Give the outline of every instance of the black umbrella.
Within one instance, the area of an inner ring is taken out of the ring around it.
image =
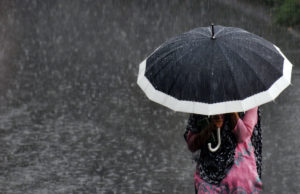
[[[277,47],[263,38],[239,28],[232,27],[214,26],[209,27],[200,27],[172,38],[164,43],[140,64],[138,79],[137,83],[150,99],[158,103],[177,111],[207,115],[211,115],[232,112],[242,112],[273,100],[290,84],[291,78],[292,65]]]

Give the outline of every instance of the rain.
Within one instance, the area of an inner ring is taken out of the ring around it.
[[[163,1],[134,0],[130,1],[52,0],[1,0],[0,5],[0,145],[0,193],[74,193],[127,194],[194,193],[193,176],[195,165],[183,137],[188,117],[187,113],[175,112],[149,100],[136,83],[137,79],[139,64],[162,43],[172,37],[199,26],[209,26],[212,21],[215,25],[236,26],[263,37],[277,45],[293,64],[292,84],[275,101],[262,106],[263,154],[262,180],[264,193],[300,193],[300,151],[299,131],[300,97],[300,28],[291,28],[274,22],[271,9],[259,1],[216,0],[190,1],[169,0]]]

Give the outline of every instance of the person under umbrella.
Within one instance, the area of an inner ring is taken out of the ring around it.
[[[198,150],[202,150],[196,156],[197,167],[194,176],[196,193],[229,193],[234,192],[251,193],[260,192],[262,189],[262,183],[260,179],[261,175],[261,142],[260,115],[258,111],[258,107],[248,110],[243,116],[243,113],[232,113],[217,115],[211,117],[207,117],[195,114],[191,114],[188,123],[184,137],[191,152],[195,152]],[[221,128],[222,132],[222,144],[218,150],[211,152],[206,142],[214,140],[212,137],[217,128]]]
[[[210,25],[212,27],[201,27],[194,29],[170,39],[160,46],[140,64],[137,83],[149,99],[175,111],[190,113],[189,123],[184,136],[191,151],[201,150],[197,160],[197,167],[194,175],[196,192],[201,193],[213,192],[218,193],[228,193],[237,192],[246,193],[250,192],[254,193],[262,190],[261,175],[261,142],[260,113],[258,106],[274,100],[283,90],[291,84],[292,65],[279,48],[270,42],[256,35],[239,28]]]

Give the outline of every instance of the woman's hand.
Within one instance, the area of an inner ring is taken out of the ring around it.
[[[216,115],[212,116],[211,120],[213,123],[217,128],[221,128],[223,124],[224,120],[224,119],[223,115]]]

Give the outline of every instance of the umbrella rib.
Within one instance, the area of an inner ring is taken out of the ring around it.
[[[168,90],[168,94],[170,94],[170,93],[173,89],[178,79],[178,78],[180,75],[182,67],[181,67],[179,72],[178,70],[178,74],[177,72],[175,79]]]
[[[233,39],[238,40],[243,40],[243,41],[247,39],[247,40],[251,40],[249,41],[254,42],[264,47],[266,47],[271,50],[266,44],[261,43],[261,39],[262,40],[267,42],[273,46],[274,45],[270,42],[254,34],[250,34],[253,36],[244,37],[240,38],[236,37]]]
[[[216,35],[214,36],[217,36],[220,32],[224,31],[225,28],[223,28],[214,34]]]
[[[206,37],[193,36],[192,39],[190,36],[192,35],[189,35],[194,33],[189,33],[187,32],[181,35],[177,36],[176,36],[168,40],[164,43],[163,42],[162,46],[178,42],[178,41],[182,41],[182,39],[192,40],[199,39],[206,39]]]
[[[245,30],[240,29],[237,31],[232,31],[234,32],[230,31],[227,33],[222,34],[218,37],[226,36],[230,34],[237,33],[249,33],[247,34],[251,33]]]
[[[177,50],[186,46],[187,45],[189,44],[183,45],[182,44],[169,51],[165,54],[162,56],[158,57],[158,59],[156,59],[156,61],[166,57],[168,56]],[[146,67],[145,75],[149,70],[150,72],[150,69],[157,63],[153,63],[147,68]],[[156,74],[163,69],[169,64],[167,62],[165,65],[158,69],[158,71],[154,74],[154,78]],[[197,38],[192,38],[194,39],[190,39],[190,40],[199,39]]]
[[[194,47],[194,48],[185,52],[180,58],[176,59],[177,60],[173,63],[177,64],[180,59],[181,59],[189,53],[196,49],[198,47]],[[161,68],[154,74],[153,73],[152,78],[155,78],[160,71],[170,64],[171,63],[168,63],[166,64]]]
[[[261,46],[270,50],[271,50],[273,49],[277,51],[273,45],[273,44],[266,40],[262,39],[263,40],[267,42],[271,45],[271,49],[268,45],[261,42],[261,39],[258,39],[261,37],[252,37],[250,38],[251,37],[236,38],[236,37],[233,39],[237,40],[241,40],[243,41],[248,40],[252,43],[255,43],[261,45]],[[231,41],[230,44],[236,44],[236,42],[235,41]],[[225,40],[222,41],[227,42],[226,38]]]
[[[185,34],[190,34],[188,33],[195,34],[199,34],[205,36],[204,38],[210,37],[209,38],[211,37],[207,34],[202,33],[196,30],[193,30],[188,32]]]
[[[162,44],[162,46],[175,43],[181,41],[183,40],[181,39],[187,38],[185,37],[189,37],[187,36],[180,37],[182,36],[177,36],[173,38]],[[187,40],[201,39],[205,39],[204,38],[194,37]]]
[[[158,69],[151,77],[154,77],[152,78],[156,77],[156,76],[158,73],[169,65],[170,65],[170,63],[166,63]],[[171,51],[166,54],[166,55],[159,57],[159,60],[164,57],[165,57],[173,53],[174,51],[179,49],[180,48],[184,47],[184,45],[179,45],[181,46],[177,47]],[[152,69],[150,68],[156,64],[157,63],[152,63],[150,67],[149,66],[148,70],[145,71],[145,74]]]
[[[247,47],[242,47],[245,49],[252,51],[253,54],[261,59],[268,64],[272,66],[272,63],[271,63],[257,53],[256,54],[255,50],[253,50]],[[282,71],[279,71],[275,68],[274,67],[275,70],[282,74]],[[233,51],[232,48],[231,50]],[[240,54],[239,56],[241,57]]]
[[[240,55],[236,52],[235,52],[229,47],[225,44],[222,44],[230,50],[236,55],[243,61],[247,64],[247,61]],[[266,88],[268,89],[268,87],[266,87],[266,86],[262,79],[260,78],[262,77],[257,76],[260,81],[265,87]],[[251,65],[249,66],[253,73],[254,72],[256,74],[255,70],[253,69]]]
[[[166,57],[173,53],[175,51],[185,46],[183,45],[181,45],[173,49],[168,52],[167,52],[162,56],[158,57],[155,61],[157,61],[161,60],[161,59]],[[158,63],[152,63],[148,68],[148,69],[146,68],[145,74],[149,71],[150,71],[153,66],[157,64]],[[167,63],[159,69],[158,72],[166,66],[169,64]]]
[[[239,95],[239,98],[241,98],[241,91],[239,87],[237,85],[237,81],[234,75],[234,72],[233,71],[227,63],[226,64],[229,68],[232,75],[233,75],[234,83]],[[223,49],[219,46],[221,45],[217,44],[220,49],[222,54],[227,60],[228,61],[230,61],[230,59],[225,55]]]

